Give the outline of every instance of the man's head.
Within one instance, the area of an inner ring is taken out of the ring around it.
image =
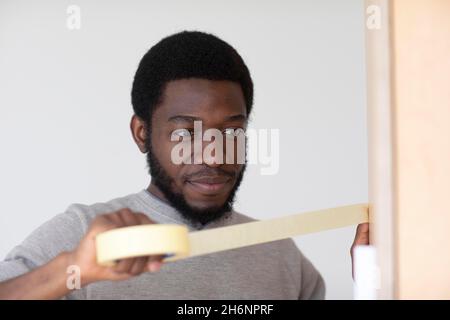
[[[132,99],[134,114],[131,124],[133,136],[141,151],[146,153],[152,181],[151,187],[190,220],[205,223],[218,218],[231,209],[234,196],[243,176],[245,165],[236,163],[226,164],[213,162],[192,164],[175,164],[172,160],[172,150],[179,141],[172,141],[173,133],[188,141],[194,130],[194,121],[201,121],[203,130],[215,128],[224,133],[231,129],[246,128],[253,101],[253,85],[248,69],[239,54],[230,45],[214,36],[206,33],[185,31],[165,38],[150,49],[141,60],[133,82]],[[210,142],[201,144],[203,149]]]

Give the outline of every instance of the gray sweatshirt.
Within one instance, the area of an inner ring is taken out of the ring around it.
[[[324,299],[325,289],[323,279],[311,263],[299,250],[291,239],[287,239],[185,259],[164,264],[158,273],[145,273],[125,281],[105,281],[93,283],[70,293],[64,298],[71,299]],[[65,212],[56,216],[39,227],[19,245],[14,248],[0,264],[0,282],[18,276],[46,263],[62,252],[73,250],[87,230],[93,218],[100,214],[108,213],[124,208],[143,213],[158,223],[171,223],[187,225],[190,231],[213,228],[253,221],[255,220],[234,211],[225,217],[202,226],[196,225],[186,220],[172,207],[154,196],[145,189],[137,193],[114,199],[104,203],[96,203],[92,205],[71,204]]]

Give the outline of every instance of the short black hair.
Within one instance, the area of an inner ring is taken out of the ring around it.
[[[211,80],[229,80],[240,84],[246,104],[247,114],[250,115],[253,102],[253,83],[248,69],[242,58],[232,46],[212,34],[196,31],[184,31],[169,36],[161,40],[146,53],[141,60],[135,75],[131,94],[134,113],[150,126],[153,110],[161,101],[165,86],[169,81],[190,78],[201,78]]]

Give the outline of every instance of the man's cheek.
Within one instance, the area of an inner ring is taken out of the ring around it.
[[[168,144],[164,143],[160,143],[159,146],[157,141],[155,147],[159,149],[157,153],[160,163],[165,166],[166,170],[167,169],[169,165],[173,165],[176,164],[173,160],[173,152],[174,146],[170,143]]]
[[[163,166],[163,168],[172,180],[176,185],[176,187],[181,188],[183,183],[182,178],[182,170],[184,165],[182,164],[177,164],[173,163],[173,162],[170,155],[170,151],[166,150],[160,159],[161,166]]]

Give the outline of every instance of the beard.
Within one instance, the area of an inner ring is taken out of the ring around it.
[[[220,175],[228,175],[236,178],[235,183],[228,196],[224,204],[220,206],[205,208],[197,208],[190,205],[186,200],[183,194],[172,191],[173,180],[164,169],[152,150],[151,144],[147,143],[147,163],[152,180],[152,182],[163,194],[172,207],[173,207],[186,219],[192,223],[204,225],[208,223],[222,218],[231,213],[236,193],[241,183],[246,168],[246,164],[243,165],[240,171],[234,174],[227,172],[220,168],[212,168],[202,164],[202,173],[206,173]]]

